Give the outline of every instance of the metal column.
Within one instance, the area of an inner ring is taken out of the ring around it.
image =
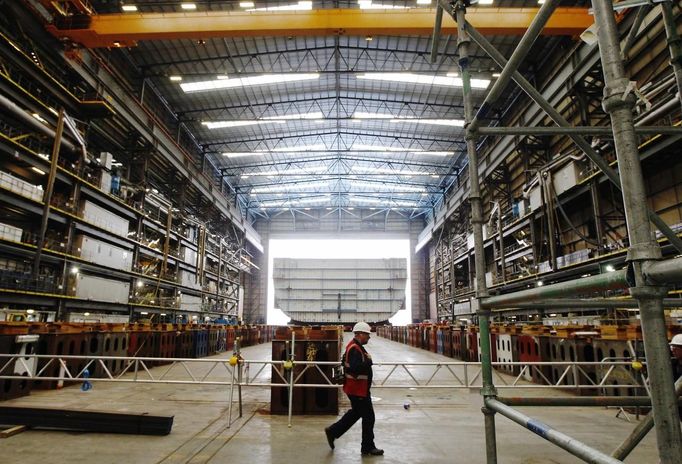
[[[471,209],[471,220],[473,228],[474,244],[476,291],[476,297],[477,301],[488,296],[485,278],[485,255],[483,235],[483,226],[484,222],[482,208],[476,144],[478,137],[476,133],[471,131],[471,126],[474,120],[473,103],[471,92],[469,65],[469,48],[470,40],[464,28],[465,20],[465,3],[460,0],[455,5],[456,20],[458,27],[458,51],[463,87],[463,93],[465,124],[469,126],[466,135],[466,142],[468,159],[470,191],[469,198]],[[485,398],[494,398],[497,393],[493,383],[491,357],[489,324],[490,310],[481,307],[476,310],[479,320],[482,379],[482,393]],[[484,406],[481,410],[484,414],[486,449],[486,463],[491,464],[497,464],[497,455],[495,421],[494,411]]]
[[[57,171],[60,150],[62,139],[65,115],[64,110],[60,108],[57,124],[50,161],[51,161],[50,169],[48,177],[47,184],[43,197],[43,212],[40,230],[34,258],[32,278],[38,278],[42,252],[44,248],[45,237],[47,229],[50,211],[50,205],[52,198]]]
[[[603,104],[604,109],[610,116],[618,162],[629,241],[628,260],[633,264],[635,285],[629,292],[639,301],[641,322],[651,385],[652,404],[660,462],[664,464],[674,464],[682,462],[682,436],[676,398],[672,382],[672,372],[662,302],[666,289],[648,285],[641,270],[650,261],[660,259],[661,251],[653,235],[647,218],[649,214],[646,207],[646,193],[639,156],[632,111],[635,103],[635,97],[628,89],[629,83],[620,54],[619,37],[611,0],[592,0],[605,85]]]

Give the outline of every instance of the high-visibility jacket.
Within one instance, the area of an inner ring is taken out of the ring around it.
[[[348,395],[363,397],[369,396],[369,390],[371,385],[372,371],[372,361],[363,346],[354,339],[347,345],[344,356],[344,362],[345,382],[342,390]],[[360,362],[358,362],[358,353],[360,356]]]

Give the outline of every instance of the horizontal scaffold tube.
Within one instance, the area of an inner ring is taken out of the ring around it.
[[[682,257],[663,261],[653,262],[646,266],[643,271],[645,278],[652,283],[662,285],[682,282]]]
[[[589,463],[598,464],[621,464],[621,461],[618,460],[590,447],[579,441],[554,429],[547,425],[530,417],[495,399],[489,398],[484,398],[485,406],[519,424],[545,439],[555,444],[563,449]]]
[[[551,300],[544,300],[541,302],[523,302],[510,305],[505,309],[519,308],[520,309],[537,309],[576,308],[638,308],[638,304],[637,300],[631,299],[555,299]],[[682,307],[682,298],[667,298],[663,300],[663,306],[669,308],[678,307]]]
[[[575,296],[594,292],[626,288],[632,286],[632,282],[628,281],[628,269],[624,269],[616,271],[559,283],[541,286],[534,288],[512,293],[489,297],[481,300],[481,305],[485,308],[502,308],[511,307],[515,304],[527,302],[538,302],[549,299]]]
[[[596,126],[566,127],[555,126],[543,127],[512,127],[479,127],[477,130],[480,135],[494,135],[498,136],[517,135],[580,135],[584,136],[593,135],[597,135],[612,136],[613,132],[611,126],[604,126],[600,127]],[[658,126],[643,126],[634,128],[636,133],[642,135],[656,135],[660,134],[671,135],[682,135],[682,127]]]
[[[568,406],[566,407],[574,406],[578,407],[585,406],[604,406],[635,407],[647,407],[651,406],[651,398],[646,396],[637,397],[627,396],[623,397],[607,396],[601,396],[599,397],[497,397],[498,400],[508,406],[520,407],[521,406]]]

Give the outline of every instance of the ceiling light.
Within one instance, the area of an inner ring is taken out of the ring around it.
[[[450,86],[462,87],[462,79],[458,77],[439,76],[422,74],[404,73],[363,73],[355,75],[359,79],[378,80],[430,85]],[[473,78],[470,80],[472,88],[481,89],[486,89],[490,83],[490,79],[479,79]]]
[[[45,175],[45,172],[42,170],[36,167],[31,167],[32,170],[37,173],[41,175]]]
[[[420,5],[427,5],[431,4],[431,0],[417,0],[417,2],[416,3]]]
[[[371,0],[358,0],[358,2],[360,9],[405,9],[409,7],[403,6],[399,6],[384,4],[373,4]]]
[[[319,73],[292,73],[288,74],[273,74],[231,79],[219,79],[181,84],[181,88],[187,93],[247,86],[264,85],[307,80],[319,79]]]
[[[493,73],[492,72],[492,77],[495,78],[499,78],[501,75],[501,73],[497,72]]]
[[[39,121],[43,123],[47,123],[47,121],[38,113],[34,112],[33,114],[32,112],[32,116]]]
[[[218,80],[224,80],[229,79],[229,76],[225,74],[221,75],[217,75],[216,78]]]
[[[367,35],[365,38],[366,42],[367,40],[368,42],[373,40],[373,37],[371,35]]]
[[[246,11],[303,11],[312,10],[312,1],[300,1],[295,4],[286,5],[282,6],[259,8],[254,8]]]
[[[266,154],[266,152],[223,152],[222,155],[229,158],[247,157],[252,156],[262,156]]]
[[[328,186],[328,182],[304,182],[302,183],[297,183],[285,185],[274,185],[262,187],[257,187],[252,189],[250,193],[273,193],[281,191],[293,190],[308,189],[313,189]]]
[[[26,312],[28,314],[34,314],[35,310],[31,309],[27,309]]]
[[[70,272],[72,273],[70,274],[77,274],[79,272],[79,268],[75,266],[73,267],[72,267]]]
[[[494,1],[495,0],[478,0],[478,5],[492,5]]]
[[[127,12],[136,12],[138,9],[136,5],[123,4],[121,7],[122,11]]]
[[[614,272],[615,270],[614,266],[612,265],[607,265],[605,269],[608,272]]]
[[[219,121],[203,122],[201,123],[209,129],[229,128],[252,125],[267,124],[283,124],[287,122],[280,120],[241,120],[243,121],[235,120],[232,121]]]
[[[169,77],[170,81],[177,82],[179,82],[183,80],[182,76],[176,75],[172,75]]]
[[[289,119],[293,120],[300,119],[315,119],[324,118],[323,112],[314,112],[312,113],[298,114],[275,116],[270,116],[260,118],[266,120],[285,120]]]
[[[271,171],[249,172],[248,174],[252,176],[269,176],[273,177],[281,175],[306,175],[325,171],[329,168],[325,166],[314,166],[316,167],[300,168],[289,168],[284,170],[278,171]]]
[[[421,124],[442,125],[454,127],[464,127],[465,121],[458,119],[428,119],[406,118],[397,118],[390,121],[392,123],[414,123]]]
[[[240,7],[245,8],[254,8],[255,5],[254,2],[240,2],[239,5]]]
[[[544,284],[544,282],[542,281],[537,281],[536,285],[539,287],[543,286]]]
[[[197,7],[195,3],[181,3],[181,9],[186,10],[196,10]]]

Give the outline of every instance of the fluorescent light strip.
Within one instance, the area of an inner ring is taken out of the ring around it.
[[[240,2],[239,5],[242,8],[253,8],[255,5],[255,3],[253,2]]]
[[[209,129],[215,129],[236,127],[253,125],[266,124],[284,124],[286,121],[276,120],[245,120],[243,121],[224,121],[202,122],[202,125],[206,126]]]
[[[182,10],[196,10],[197,6],[195,3],[181,3],[181,5],[180,5]]]
[[[373,4],[371,0],[359,0],[358,2],[360,9],[403,9],[410,8],[406,6],[385,5],[383,4]]]
[[[327,202],[331,197],[330,193],[325,195],[312,197],[308,198],[286,199],[276,200],[267,200],[261,201],[261,205],[290,205],[290,207],[293,203],[300,204],[306,204],[322,202]]]
[[[357,79],[362,79],[388,81],[419,84],[446,86],[462,87],[462,79],[458,77],[439,76],[408,73],[363,73],[355,75]],[[490,85],[490,80],[486,79],[471,78],[471,87],[477,89],[485,89]]]
[[[292,73],[290,74],[278,74],[264,75],[240,78],[217,79],[208,81],[203,81],[180,84],[181,88],[187,93],[215,90],[248,86],[275,84],[298,81],[307,80],[319,79],[319,73]]]
[[[121,6],[122,11],[127,12],[136,12],[138,9],[136,5],[127,5],[125,4]]]
[[[253,8],[245,11],[305,11],[312,10],[312,1],[300,1],[295,4],[281,6],[260,8]]]
[[[457,119],[425,119],[397,118],[390,121],[392,123],[412,123],[421,124],[438,125],[442,125],[454,127],[464,127],[465,121]]]
[[[328,186],[330,182],[311,182],[307,183],[301,183],[282,185],[277,185],[262,187],[258,187],[251,190],[251,193],[268,193],[285,192],[289,190],[314,189]]]
[[[426,176],[433,175],[433,173],[429,172],[414,171],[410,170],[405,170],[397,171],[390,168],[380,168],[364,167],[354,166],[350,170],[359,173],[369,173],[390,175],[403,176]]]
[[[304,175],[317,173],[326,171],[328,168],[324,166],[315,166],[317,167],[303,168],[291,168],[286,170],[278,171],[245,172],[244,175],[253,176],[271,176],[275,177],[281,175]]]

